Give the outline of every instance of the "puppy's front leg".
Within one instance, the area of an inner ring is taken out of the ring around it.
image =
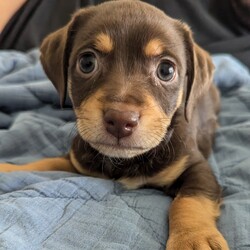
[[[216,220],[219,215],[220,197],[220,189],[207,163],[204,161],[193,166],[186,170],[182,176],[176,181],[181,183],[179,187],[180,188],[171,206],[169,214],[169,239],[167,243],[167,250],[205,250],[209,249],[216,250],[228,250],[229,248],[225,240],[222,235],[218,230],[216,226]]]
[[[24,171],[59,171],[76,172],[76,170],[73,166],[69,158],[67,157],[57,157],[55,158],[48,158],[40,160],[35,162],[22,165],[16,165],[12,164],[0,163],[0,172],[5,172]]]

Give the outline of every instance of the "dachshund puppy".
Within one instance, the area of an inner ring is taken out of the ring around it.
[[[41,45],[41,59],[44,69],[60,95],[62,106],[68,93],[71,99],[76,116],[78,135],[74,138],[69,156],[47,159],[21,166],[6,164],[0,165],[1,171],[34,170],[59,170],[75,172],[90,176],[113,179],[132,189],[147,186],[159,188],[174,198],[169,215],[169,238],[167,245],[167,250],[206,249],[230,249],[216,226],[216,219],[219,215],[219,208],[221,200],[221,190],[210,168],[207,159],[211,150],[214,134],[217,124],[217,116],[219,108],[219,96],[216,87],[212,84],[214,68],[210,56],[194,42],[191,31],[188,26],[167,16],[160,10],[143,2],[130,0],[109,1],[99,5],[82,9],[75,14],[68,25],[48,36]]]

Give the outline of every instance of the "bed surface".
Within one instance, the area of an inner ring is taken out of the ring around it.
[[[0,249],[111,249],[115,250],[136,249],[164,249],[168,234],[167,215],[171,199],[159,191],[151,189],[143,189],[132,191],[124,190],[121,185],[111,181],[87,177],[64,172],[14,172],[12,173],[0,173]],[[60,110],[58,96],[52,85],[43,73],[39,59],[39,53],[36,49],[26,53],[0,51],[0,162],[7,162],[20,164],[46,157],[58,156],[67,152],[70,146],[70,142],[75,133],[74,116],[71,110]],[[231,249],[243,250],[250,249],[250,91],[250,75],[246,67],[229,55],[217,55],[213,57],[216,67],[215,82],[220,87],[222,98],[222,104],[220,116],[220,127],[217,132],[213,153],[209,159],[215,174],[223,188],[224,201],[218,225],[228,242]]]

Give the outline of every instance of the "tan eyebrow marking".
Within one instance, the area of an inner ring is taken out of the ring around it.
[[[164,50],[164,46],[163,42],[159,39],[157,38],[153,38],[155,39],[152,39],[148,42],[144,48],[144,52],[146,56],[150,57],[153,56],[157,56],[161,54]]]
[[[113,42],[110,36],[102,32],[98,34],[95,39],[94,45],[96,49],[104,53],[110,53],[113,49]]]

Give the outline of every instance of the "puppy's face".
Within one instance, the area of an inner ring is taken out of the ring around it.
[[[61,82],[66,79],[68,90],[76,113],[78,130],[82,138],[101,153],[109,157],[130,158],[142,154],[159,145],[162,140],[168,140],[171,135],[169,127],[175,111],[182,106],[187,78],[187,55],[183,31],[180,22],[167,17],[163,12],[147,4],[137,1],[111,1],[101,5],[82,10],[77,13],[69,25],[45,40],[42,50],[42,60],[46,71],[61,94],[65,91],[58,81],[56,74],[51,72],[46,61],[52,61],[57,59],[43,59],[43,54],[48,53],[48,47],[54,47],[54,53],[61,48],[60,40],[66,40],[63,45],[64,53],[62,66],[63,70]],[[60,69],[56,65],[54,70],[61,74]]]
[[[106,6],[95,7],[92,15],[81,27],[76,35],[69,63],[69,86],[70,94],[76,113],[78,130],[83,139],[102,154],[112,157],[129,158],[143,153],[157,146],[166,136],[173,115],[182,102],[185,68],[185,64],[183,60],[184,48],[181,38],[174,27],[174,23],[160,12],[154,10],[147,5],[142,8],[137,7],[137,3],[110,3]]]

